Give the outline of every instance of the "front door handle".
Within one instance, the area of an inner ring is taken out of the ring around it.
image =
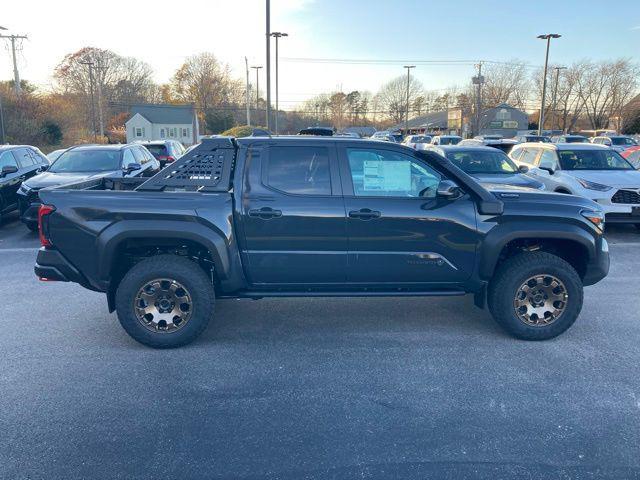
[[[349,211],[349,217],[358,219],[363,220],[368,220],[381,217],[381,212],[372,210],[367,208],[365,208],[355,211]]]
[[[282,211],[273,209],[270,207],[263,207],[259,209],[253,209],[249,210],[248,215],[251,217],[259,218],[265,220],[280,217],[282,216]]]

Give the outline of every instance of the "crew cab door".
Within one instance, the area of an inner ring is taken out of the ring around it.
[[[468,195],[462,194],[456,199],[438,197],[436,191],[443,177],[416,154],[396,147],[360,147],[352,143],[352,147],[339,147],[349,242],[348,281],[357,284],[386,284],[391,288],[399,284],[441,284],[460,282],[469,278],[473,271],[478,240],[475,204]]]
[[[347,242],[344,205],[342,197],[334,143],[326,141],[306,141],[302,144],[297,141],[295,145],[269,144],[258,150],[250,150],[245,169],[247,177],[242,194],[242,221],[245,239],[245,267],[250,283],[257,286],[265,284],[298,285],[302,284],[319,285],[345,282]]]

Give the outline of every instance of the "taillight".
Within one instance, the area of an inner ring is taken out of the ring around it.
[[[47,247],[52,247],[52,244],[48,234],[48,215],[55,211],[55,207],[54,206],[42,204],[39,208],[38,215],[38,223],[39,235],[40,241],[42,246]]]
[[[167,156],[166,161],[169,162],[174,162],[175,160],[176,159],[172,156]]]
[[[160,155],[162,156],[158,156],[158,160],[167,162],[167,163],[175,161],[175,158],[172,156],[168,156]]]

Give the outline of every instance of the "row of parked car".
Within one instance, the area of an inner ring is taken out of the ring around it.
[[[578,195],[599,203],[605,213],[607,223],[618,223],[633,224],[640,229],[640,148],[631,137],[618,136],[596,137],[591,140],[573,134],[553,139],[536,137],[515,139],[480,137],[460,141],[455,145],[440,145],[428,144],[424,149],[441,154],[482,183],[506,185],[510,188],[532,188],[557,193]],[[621,139],[628,148],[621,150],[612,146],[623,145]]]
[[[168,164],[178,159],[185,153],[185,149],[181,143],[172,140],[112,145],[80,145],[55,151],[46,156],[37,147],[20,145],[0,145],[0,217],[18,209],[23,223],[31,230],[37,230],[38,214],[40,203],[38,192],[43,188],[105,177],[152,177]]]

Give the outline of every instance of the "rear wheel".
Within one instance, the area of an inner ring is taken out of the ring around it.
[[[490,285],[488,299],[489,307],[493,317],[506,331],[517,338],[528,340],[543,340],[555,337],[569,328],[576,320],[581,310],[583,301],[583,287],[581,279],[575,270],[569,263],[557,256],[544,252],[525,252],[505,260],[498,268]]]
[[[205,329],[214,311],[214,291],[212,283],[205,273],[198,265],[187,259],[174,255],[160,255],[145,259],[137,264],[125,275],[116,292],[116,309],[120,323],[130,336],[142,344],[156,348],[170,348],[182,346],[195,340]]]

